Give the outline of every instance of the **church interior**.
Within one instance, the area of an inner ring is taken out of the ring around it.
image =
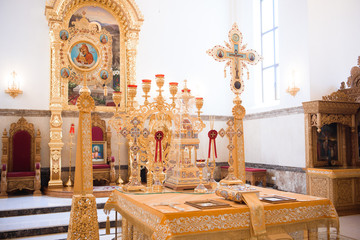
[[[358,30],[360,1],[320,0],[316,1],[294,0],[62,0],[0,1],[0,24],[3,31],[0,47],[0,126],[1,133],[0,239],[337,239],[347,240],[360,239],[360,80],[360,34]]]

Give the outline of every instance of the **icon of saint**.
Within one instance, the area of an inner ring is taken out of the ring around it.
[[[65,68],[62,72],[61,76],[64,78],[68,78],[69,76],[69,74],[67,70]]]
[[[80,48],[79,49],[79,53],[77,57],[75,58],[77,65],[88,67],[90,67],[92,66],[94,61],[94,56],[93,58],[92,52],[91,54],[88,47],[86,44],[82,44]]]
[[[62,31],[61,34],[60,38],[62,39],[60,40],[67,40],[68,38],[68,37],[65,31]]]
[[[101,76],[102,79],[105,80],[108,78],[107,73],[104,71]]]
[[[107,42],[106,36],[104,35],[102,35],[101,39],[101,43],[106,44]]]

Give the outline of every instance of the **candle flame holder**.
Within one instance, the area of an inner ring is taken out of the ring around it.
[[[149,103],[148,98],[149,97],[148,93],[150,92],[151,86],[151,80],[145,79],[143,80],[142,81],[142,88],[145,95],[142,96],[145,98],[144,103],[145,105]]]

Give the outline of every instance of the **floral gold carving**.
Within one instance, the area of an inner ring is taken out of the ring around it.
[[[72,199],[72,203],[69,227],[69,233],[67,239],[71,240],[82,239],[92,239],[94,240],[99,239],[99,229],[97,217],[96,198],[92,195],[88,196],[88,195],[84,196],[80,195],[74,195]]]
[[[337,192],[337,201],[336,201],[339,206],[352,204],[353,200],[353,192],[352,187],[353,189],[353,183],[352,179],[337,179],[337,181],[335,181]]]
[[[328,198],[329,196],[329,192],[327,180],[326,178],[319,178],[313,177],[311,180],[311,186],[312,194],[316,196],[321,197]]]

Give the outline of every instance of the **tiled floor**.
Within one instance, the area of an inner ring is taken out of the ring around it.
[[[70,214],[69,212],[41,214],[27,216],[18,216],[14,217],[0,218],[0,232],[5,231],[21,229],[31,229],[40,226],[44,227],[51,226],[63,226],[68,225]],[[33,208],[56,207],[67,206],[71,205],[72,199],[66,198],[58,198],[43,196],[38,197],[28,196],[21,197],[12,197],[4,199],[0,199],[0,211],[26,209]],[[360,239],[360,215],[352,215],[340,217],[340,234],[351,239]],[[22,238],[17,239],[45,239],[49,240],[56,239],[66,239],[67,235],[65,232],[61,234],[56,234]],[[114,239],[114,228],[111,228],[112,234],[110,235],[105,235],[105,229],[100,229],[100,239],[103,240]],[[99,221],[104,221],[107,219],[102,209],[97,211]],[[108,198],[97,198],[97,203],[105,203]],[[114,220],[114,214],[110,214],[110,220]]]

